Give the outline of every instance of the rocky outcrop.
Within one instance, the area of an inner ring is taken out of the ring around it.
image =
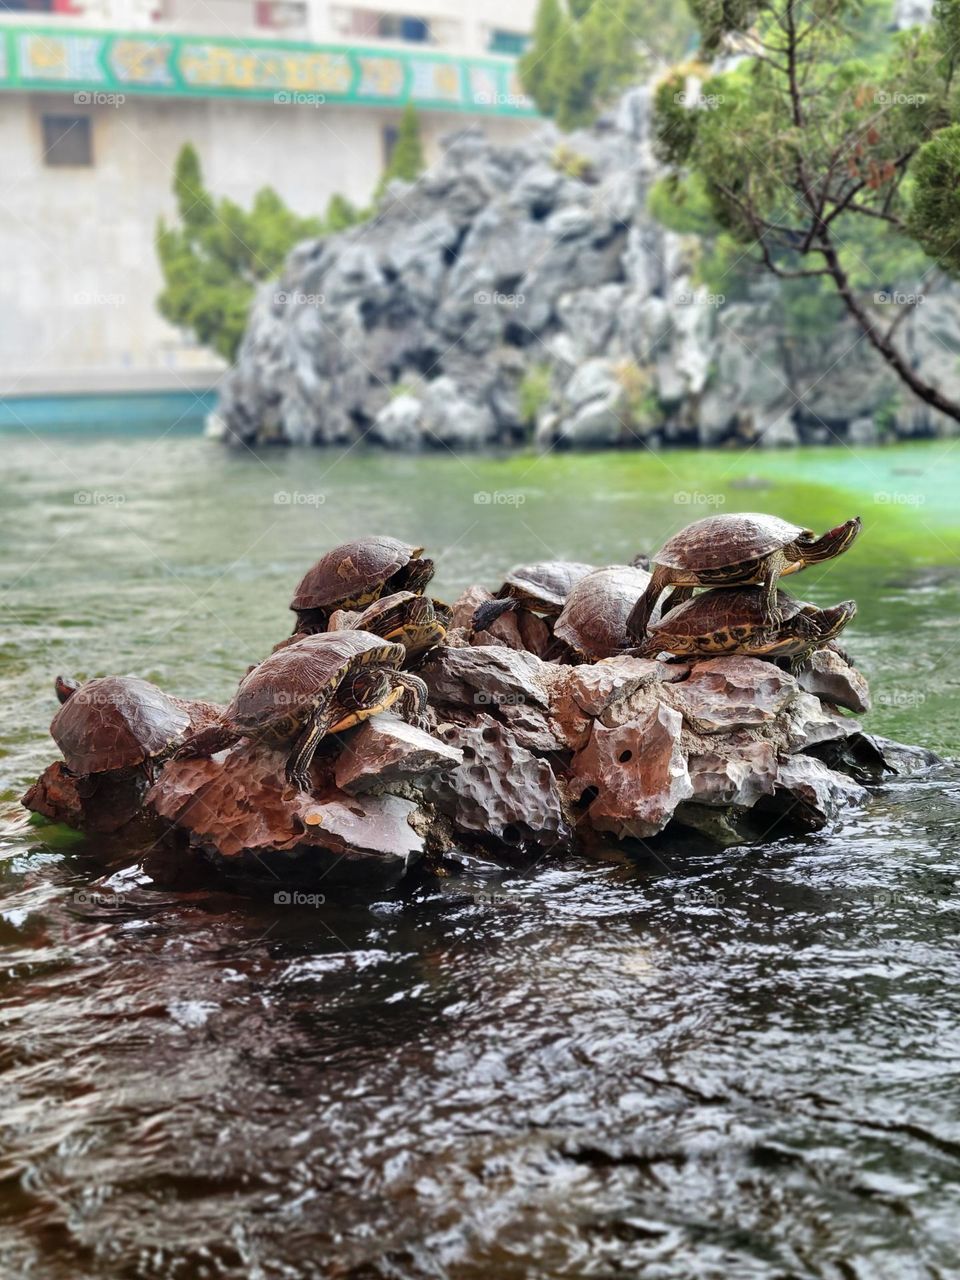
[[[887,430],[906,437],[953,432],[957,425],[910,395],[846,320],[803,342],[787,333],[779,287],[761,278],[744,299],[726,299],[696,285],[699,241],[666,231],[647,212],[647,193],[657,173],[650,146],[650,90],[631,90],[615,115],[565,138],[548,125],[523,145],[493,146],[474,127],[448,137],[441,159],[415,184],[392,183],[371,222],[300,246],[290,256],[281,279],[262,286],[235,366],[225,378],[210,431],[232,442],[346,443],[364,438],[391,449],[434,447],[458,450],[523,440],[575,448],[624,445],[830,442],[871,443]],[[960,395],[960,292],[948,289],[926,298],[905,319],[899,334],[911,364],[954,397]],[[877,294],[877,308],[894,312],[897,290]]]

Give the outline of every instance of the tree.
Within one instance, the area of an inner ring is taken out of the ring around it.
[[[389,182],[396,179],[413,183],[426,168],[421,139],[419,117],[413,104],[408,102],[402,115],[396,142],[379,182],[377,189],[378,196],[384,190]]]
[[[177,203],[180,226],[168,226],[161,218],[155,238],[165,286],[158,299],[160,313],[173,324],[192,330],[200,342],[210,346],[227,359],[234,359],[257,283],[278,273],[288,252],[299,240],[319,235],[323,229],[320,219],[299,217],[286,207],[276,192],[266,186],[257,193],[249,213],[228,198],[215,199],[204,186],[198,154],[190,144],[184,144],[177,158],[173,188]]]
[[[931,28],[904,33],[877,49],[877,5],[859,7],[854,0],[691,0],[706,54],[733,47],[743,54],[735,67],[698,84],[688,68],[678,69],[659,85],[656,104],[657,147],[678,192],[692,181],[703,195],[716,229],[751,250],[764,269],[800,291],[826,287],[858,324],[868,342],[921,400],[960,421],[960,405],[922,377],[898,344],[897,329],[924,295],[920,287],[898,296],[898,288],[933,266],[922,254],[925,249],[946,272],[960,274],[956,235],[960,230],[960,128],[954,124],[960,0],[938,0]],[[894,310],[881,318],[880,305]]]
[[[640,76],[645,57],[677,56],[691,29],[685,11],[668,0],[565,0],[540,0],[531,45],[518,64],[521,82],[542,113],[554,117],[565,131],[590,123],[624,86]]]

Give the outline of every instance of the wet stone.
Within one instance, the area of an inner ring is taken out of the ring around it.
[[[763,660],[735,656],[712,659],[694,664],[688,678],[680,684],[664,687],[664,698],[677,708],[693,729],[700,733],[718,733],[741,727],[768,724],[797,696],[797,682],[790,674]]]
[[[828,702],[860,714],[868,712],[871,706],[869,688],[865,677],[832,649],[824,648],[813,653],[804,665],[797,678],[801,689]]]
[[[437,771],[454,767],[462,762],[462,752],[393,715],[379,713],[345,736],[335,768],[335,784],[349,794],[386,790],[397,783],[414,782]]]

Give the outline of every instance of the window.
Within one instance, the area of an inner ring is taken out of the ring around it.
[[[380,15],[377,26],[377,33],[379,37],[421,43],[428,43],[431,37],[429,22],[423,19],[409,16]]]
[[[88,166],[93,164],[91,117],[84,115],[51,115],[42,116],[43,161],[48,166]]]
[[[399,130],[397,126],[391,125],[385,125],[382,131],[383,157],[383,165],[385,169],[389,164],[398,140]]]
[[[488,47],[490,52],[504,55],[519,56],[524,52],[529,42],[529,37],[523,33],[495,28],[491,33]]]

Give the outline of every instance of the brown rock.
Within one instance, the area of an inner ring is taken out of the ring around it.
[[[805,755],[794,755],[783,761],[779,771],[775,796],[763,808],[791,824],[810,830],[817,830],[827,825],[846,807],[864,803],[868,793],[855,781],[832,770],[819,760]]]
[[[488,835],[515,844],[531,840],[552,843],[565,836],[567,828],[557,781],[549,764],[519,744],[510,731],[486,715],[481,715],[476,726],[442,726],[445,739],[463,750],[463,764],[430,780],[426,787],[426,797],[453,820],[456,829],[476,835]]]
[[[587,745],[575,757],[571,767],[570,791],[575,800],[596,792],[586,811],[587,821],[597,830],[614,834],[619,838],[647,838],[663,830],[680,802],[692,796],[693,788],[681,743],[682,718],[678,712],[660,703],[651,710],[646,719],[611,728],[595,723]]]
[[[754,805],[761,797],[773,795],[778,775],[778,757],[774,746],[769,740],[753,739],[742,733],[717,742],[714,749],[690,755],[688,765],[694,801],[701,804],[722,806],[733,805],[748,807]]]
[[[688,678],[680,684],[663,686],[663,698],[679,710],[691,728],[700,733],[718,733],[737,728],[769,724],[797,696],[798,688],[796,681],[790,674],[765,661],[747,657],[731,656],[695,663]]]
[[[558,669],[521,650],[516,651],[497,646],[483,646],[469,648],[443,649],[424,666],[420,673],[431,693],[431,699],[478,712],[502,705],[523,705],[527,703],[546,711],[548,705],[548,688],[561,677]]]
[[[815,651],[805,663],[798,676],[798,683],[803,690],[838,706],[844,707],[856,713],[865,713],[870,710],[871,702],[868,684],[862,674],[850,665],[836,651],[826,648]]]
[[[783,720],[789,752],[803,751],[812,746],[846,736],[858,729],[856,722],[823,705],[817,697],[801,691],[785,710]]]
[[[462,764],[462,753],[394,715],[380,714],[374,716],[343,737],[342,748],[335,767],[335,781],[337,786],[349,794],[388,790],[394,784],[415,781],[427,774]]]
[[[620,655],[573,668],[566,675],[569,692],[584,713],[597,717],[612,703],[628,697],[637,690],[660,681],[672,682],[686,678],[690,668],[681,664],[672,665],[654,660]]]

